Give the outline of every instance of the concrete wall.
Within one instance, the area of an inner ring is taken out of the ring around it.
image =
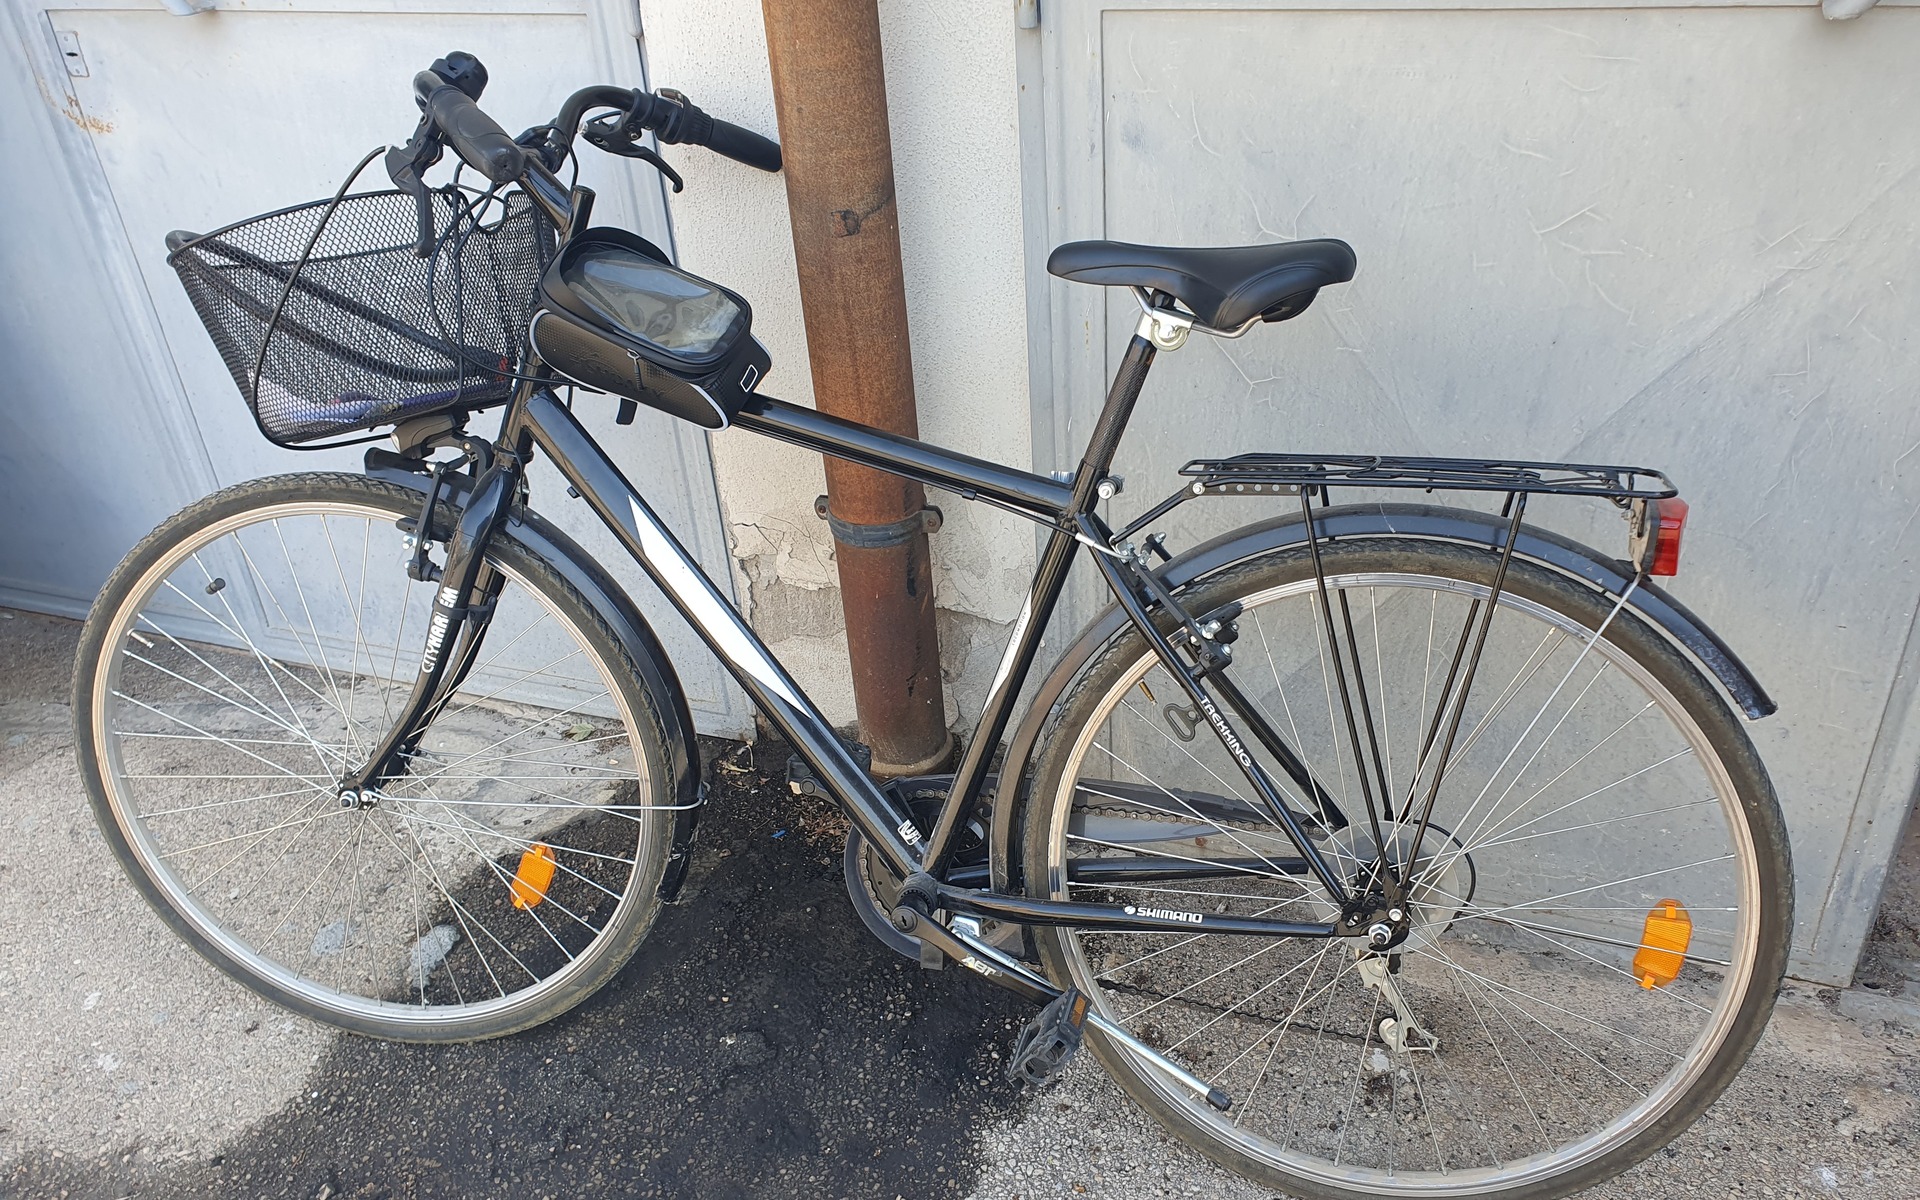
[[[922,438],[1022,468],[1031,462],[1014,24],[1010,6],[998,0],[940,3],[880,0],[911,341]],[[742,594],[758,631],[835,721],[851,720],[853,711],[832,542],[812,503],[826,488],[817,455],[730,430],[712,437],[714,467]],[[813,403],[783,181],[706,154],[668,148],[688,187],[669,201],[681,264],[740,291],[755,307],[755,331],[770,349],[775,364],[764,392],[799,403]],[[970,724],[1032,570],[1033,539],[1024,521],[935,493],[947,521],[934,539],[937,598],[950,720]],[[715,115],[770,133],[776,128],[760,4],[755,0],[641,0],[651,82],[682,89]]]

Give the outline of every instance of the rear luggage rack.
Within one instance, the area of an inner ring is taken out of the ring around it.
[[[1227,458],[1190,460],[1178,472],[1189,481],[1125,527],[1113,538],[1116,546],[1187,501],[1205,496],[1307,496],[1328,504],[1328,489],[1332,486],[1481,492],[1505,495],[1508,512],[1520,494],[1554,494],[1602,498],[1625,510],[1639,525],[1649,502],[1675,498],[1678,489],[1662,471],[1641,467],[1545,462],[1361,455],[1250,453]]]
[[[1266,453],[1250,453],[1222,459],[1195,459],[1181,468],[1180,474],[1196,481],[1189,486],[1195,495],[1279,490],[1294,495],[1301,488],[1321,488],[1333,485],[1474,491],[1567,494],[1605,497],[1618,501],[1671,498],[1678,492],[1664,473],[1649,468],[1561,463],[1364,455],[1342,456]]]

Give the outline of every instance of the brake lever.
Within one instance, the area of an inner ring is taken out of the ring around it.
[[[619,115],[609,114],[586,122],[581,134],[590,144],[606,153],[642,160],[657,169],[671,182],[673,193],[684,191],[684,179],[658,153],[639,142],[649,132],[647,123],[653,107],[653,97],[636,89],[633,103]]]
[[[424,182],[423,173],[440,160],[443,150],[438,137],[432,132],[430,120],[423,118],[412,137],[405,146],[390,148],[385,157],[385,166],[395,187],[411,195],[415,202],[418,232],[414,250],[415,257],[424,259],[431,256],[437,241],[428,186]]]
[[[663,174],[670,181],[674,194],[684,191],[684,180],[658,153],[643,145],[634,145],[627,151],[623,152],[624,156],[637,158],[650,164]]]

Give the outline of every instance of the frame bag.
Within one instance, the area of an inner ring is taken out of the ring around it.
[[[770,356],[750,332],[751,309],[739,294],[675,268],[658,248],[636,235],[615,228],[593,228],[573,238],[543,275],[530,333],[534,349],[549,366],[581,386],[637,401],[709,429],[723,429],[746,403],[770,365]]]

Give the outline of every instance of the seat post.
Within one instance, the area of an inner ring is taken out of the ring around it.
[[[1188,336],[1184,323],[1177,327],[1177,334],[1169,334],[1170,323],[1161,322],[1159,309],[1147,309],[1127,345],[1127,355],[1119,360],[1119,371],[1114,372],[1114,383],[1106,392],[1106,403],[1102,405],[1077,472],[1073,472],[1073,512],[1091,513],[1102,479],[1114,462],[1114,454],[1133,414],[1133,408],[1160,348],[1179,349]]]
[[[1075,477],[1073,508],[1076,513],[1090,512],[1098,497],[1097,488],[1108,471],[1159,348],[1174,350],[1183,345],[1192,319],[1157,305],[1145,310],[1114,377]]]

